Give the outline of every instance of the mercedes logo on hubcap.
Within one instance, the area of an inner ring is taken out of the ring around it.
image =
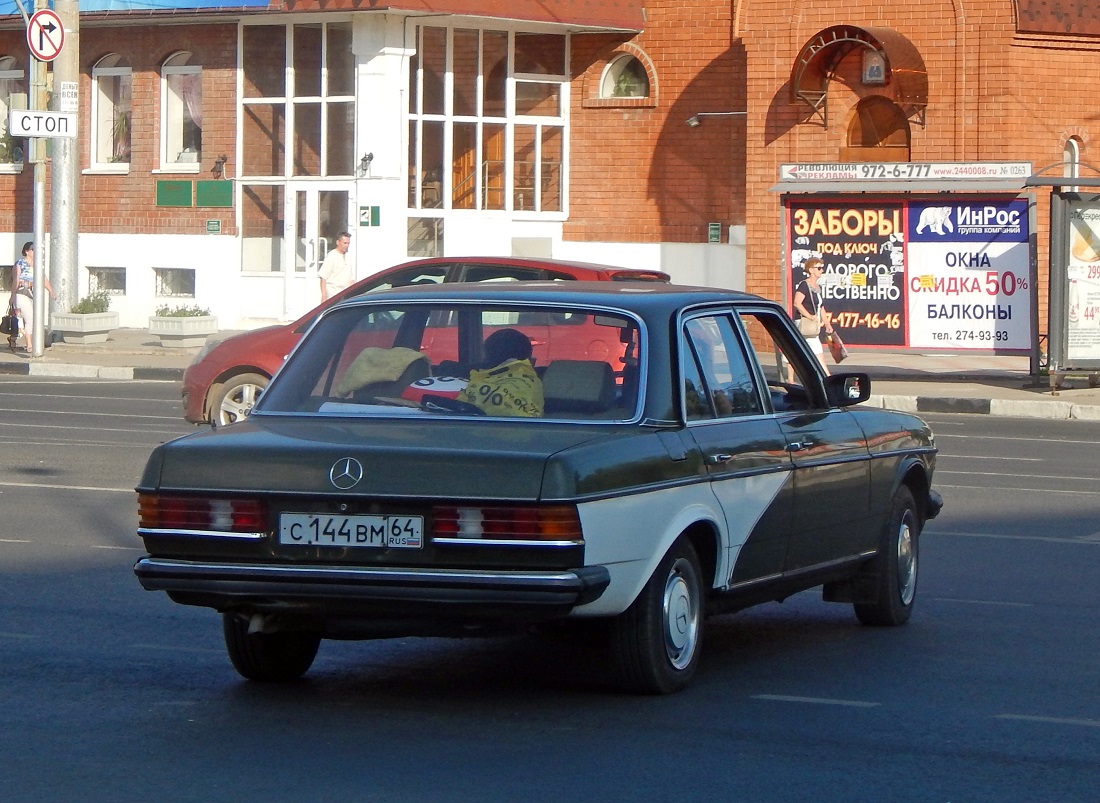
[[[340,459],[334,463],[329,473],[330,481],[335,488],[342,490],[347,490],[355,486],[363,477],[363,467],[359,461],[350,457]]]

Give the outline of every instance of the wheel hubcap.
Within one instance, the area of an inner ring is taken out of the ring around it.
[[[263,389],[255,385],[243,385],[225,397],[220,408],[221,416],[221,424],[229,424],[245,418],[250,412]]]
[[[914,600],[917,577],[917,557],[914,550],[913,531],[911,516],[907,515],[902,520],[898,535],[897,550],[898,582],[900,598],[903,604],[908,605]]]
[[[689,581],[683,574],[683,569],[679,561],[672,568],[667,579],[663,599],[663,611],[666,651],[671,664],[676,669],[683,669],[690,663],[698,641],[699,625],[699,606]]]

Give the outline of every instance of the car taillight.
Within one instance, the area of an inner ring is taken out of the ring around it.
[[[438,539],[472,539],[530,541],[578,541],[582,539],[581,527],[576,506],[481,506],[477,507],[439,506],[433,509],[433,538]]]
[[[182,530],[205,530],[229,532],[265,532],[268,526],[266,508],[260,501],[247,499],[227,499],[196,497],[181,497],[138,494],[139,527],[143,529]]]

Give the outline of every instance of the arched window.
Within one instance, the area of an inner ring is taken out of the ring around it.
[[[1074,137],[1070,137],[1065,143],[1063,147],[1063,177],[1076,178],[1080,177],[1081,145],[1080,140]],[[1077,192],[1078,188],[1074,186],[1067,186],[1062,189],[1068,192]]]
[[[172,55],[164,62],[161,72],[161,167],[188,172],[199,170],[202,157],[202,130],[203,120],[202,97],[202,70],[200,65],[196,64],[190,52],[182,51]]]
[[[910,157],[910,129],[908,121],[902,109],[886,97],[875,95],[862,99],[853,111],[847,132],[846,147],[842,149],[842,161],[908,161]]]
[[[0,60],[0,165],[17,165],[23,161],[25,143],[24,139],[10,136],[8,124],[12,103],[12,96],[22,94],[25,106],[26,90],[24,82],[24,73],[15,57],[3,56]]]
[[[650,93],[649,79],[645,67],[640,60],[629,54],[621,54],[611,60],[604,69],[600,84],[600,98],[623,98],[648,97]]]
[[[92,69],[92,85],[91,111],[93,123],[91,135],[91,163],[94,169],[123,172],[128,170],[131,156],[131,98],[132,72],[129,63],[118,54],[109,54],[98,61]]]

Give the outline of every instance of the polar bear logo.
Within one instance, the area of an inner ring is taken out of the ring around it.
[[[953,232],[954,228],[951,218],[951,207],[927,207],[922,210],[916,232],[921,234],[926,228],[936,235],[942,235],[948,232]]]

